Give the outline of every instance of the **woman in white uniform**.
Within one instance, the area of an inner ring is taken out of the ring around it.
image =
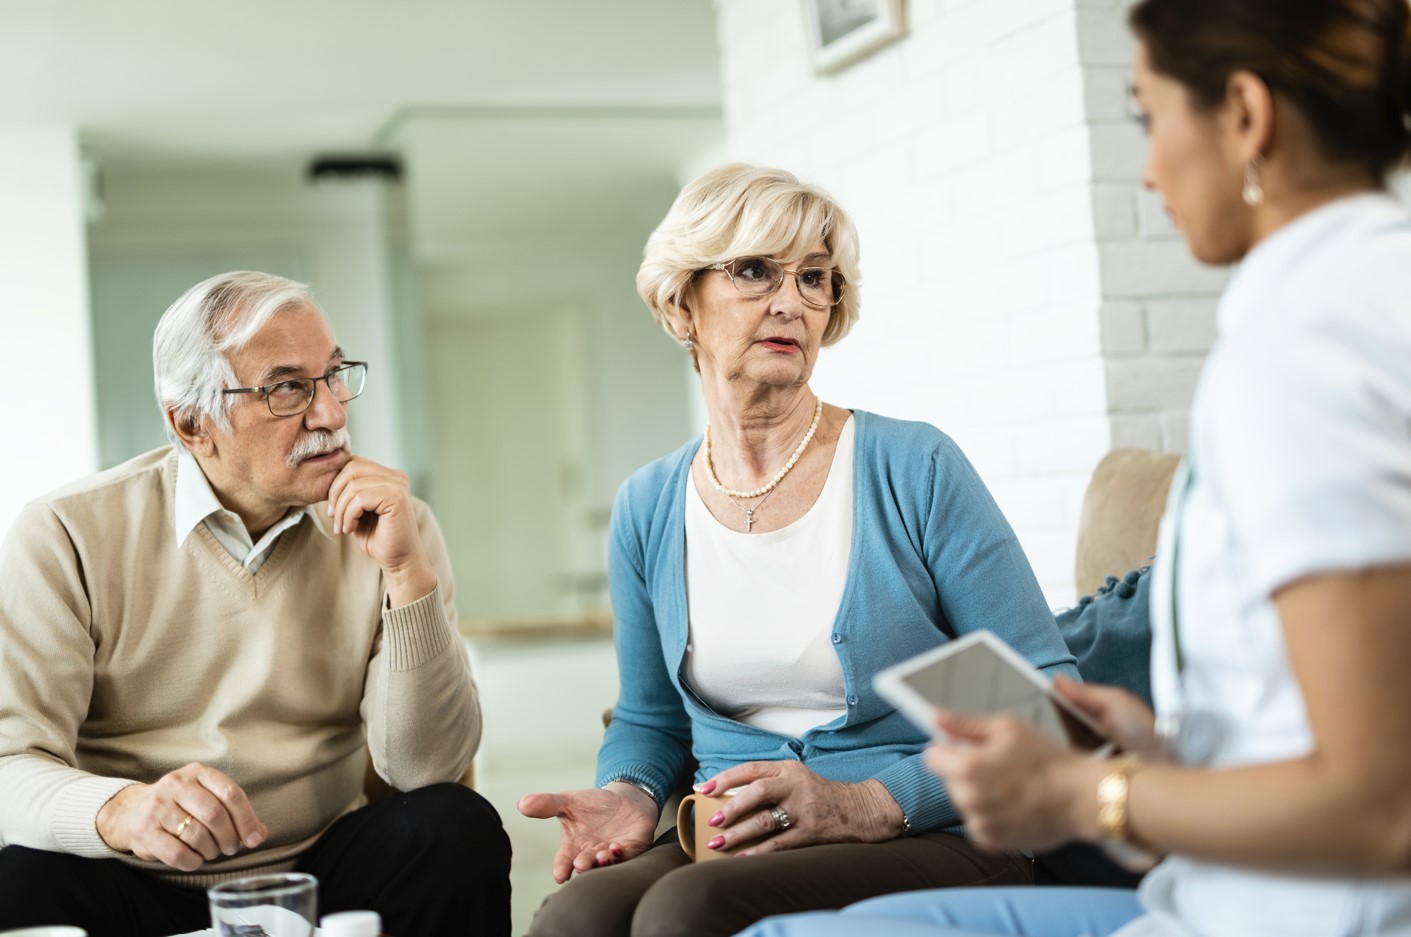
[[[1012,719],[937,714],[940,727],[969,744],[932,747],[927,762],[942,777],[973,841],[994,848],[1043,848],[1074,840],[1118,840],[1164,858],[1137,893],[1058,888],[914,893],[862,903],[837,914],[775,918],[747,932],[751,937],[842,934],[1227,935],[1234,937],[1411,933],[1411,332],[1411,213],[1385,190],[1388,173],[1404,164],[1411,138],[1411,8],[1402,0],[1143,0],[1130,13],[1140,44],[1132,87],[1151,141],[1143,181],[1160,193],[1195,257],[1209,264],[1241,263],[1218,307],[1218,334],[1195,392],[1188,459],[1173,487],[1161,535],[1152,604],[1154,694],[1160,718],[1120,690],[1062,684],[1067,695],[1098,718],[1126,754],[1104,762],[1061,748]]]

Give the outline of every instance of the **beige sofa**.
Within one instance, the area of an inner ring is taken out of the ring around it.
[[[1164,509],[1171,480],[1181,458],[1179,454],[1123,448],[1108,453],[1097,465],[1084,498],[1075,555],[1075,580],[1079,596],[1091,594],[1111,576],[1147,565],[1155,551],[1158,524]]]

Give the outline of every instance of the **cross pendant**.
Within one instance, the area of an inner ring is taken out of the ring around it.
[[[746,533],[750,532],[752,525],[753,508],[745,511],[746,517]]]

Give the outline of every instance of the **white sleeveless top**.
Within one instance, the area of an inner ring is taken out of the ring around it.
[[[804,516],[780,530],[752,535],[725,527],[710,514],[692,480],[688,479],[685,504],[686,566],[689,632],[683,679],[716,712],[758,728],[792,737],[845,715],[845,688],[841,666],[831,639],[848,572],[854,513],[853,469],[854,421],[850,415],[842,429],[826,482],[815,503]]]

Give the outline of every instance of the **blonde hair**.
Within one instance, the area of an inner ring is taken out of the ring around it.
[[[834,199],[818,187],[802,183],[791,173],[781,169],[732,163],[712,170],[685,186],[660,224],[648,239],[636,280],[638,293],[666,333],[677,339],[668,316],[669,307],[681,303],[697,274],[712,265],[748,256],[774,257],[788,263],[805,256],[821,241],[846,284],[840,302],[834,306],[821,342],[825,347],[839,341],[851,329],[859,315],[858,237],[852,221]]]

